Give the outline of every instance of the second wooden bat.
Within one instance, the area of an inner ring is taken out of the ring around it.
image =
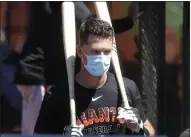
[[[121,72],[120,63],[119,65],[119,60],[117,52],[117,49],[115,43],[116,43],[115,41],[115,37],[113,37],[114,48],[113,46],[115,52],[113,52],[112,57],[112,63],[114,67],[114,69],[117,79],[119,86],[123,101],[124,107],[129,108],[130,108],[127,97],[125,89],[123,80]],[[97,14],[99,18],[106,21],[110,23],[111,27],[112,25],[110,17],[107,6],[106,2],[94,2],[95,7],[96,11]]]

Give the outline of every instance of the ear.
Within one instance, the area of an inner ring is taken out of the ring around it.
[[[77,55],[81,58],[81,49],[79,45],[77,45],[76,50],[77,51]]]

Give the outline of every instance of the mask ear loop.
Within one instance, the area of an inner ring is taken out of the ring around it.
[[[85,68],[86,66],[82,57],[81,56],[81,60],[84,65]],[[86,57],[87,59],[87,56],[84,52],[82,48],[81,49],[81,50]]]
[[[87,56],[83,50],[82,47],[81,49],[83,53],[83,54]]]

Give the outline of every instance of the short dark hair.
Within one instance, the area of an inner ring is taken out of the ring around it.
[[[114,30],[112,26],[107,22],[100,19],[94,16],[90,17],[86,20],[86,21],[81,24],[79,31],[79,43],[80,45],[87,44],[89,36],[91,35],[105,39],[109,38],[113,39],[114,34]]]

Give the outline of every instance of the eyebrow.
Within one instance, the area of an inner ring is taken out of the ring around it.
[[[110,50],[111,52],[112,48],[104,48],[96,49],[92,48],[92,50],[98,51],[103,50]]]

